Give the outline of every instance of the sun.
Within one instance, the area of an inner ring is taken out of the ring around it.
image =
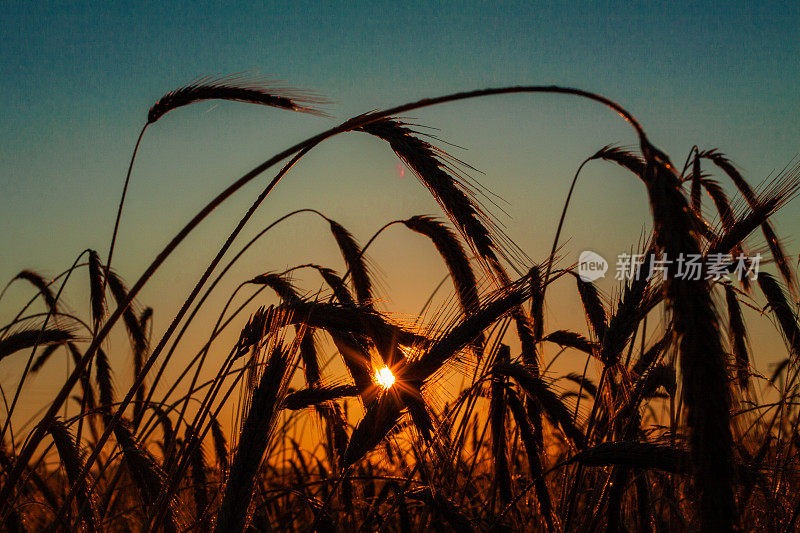
[[[395,382],[395,377],[391,371],[388,367],[384,366],[384,367],[376,371],[375,376],[375,381],[385,390],[390,388]]]

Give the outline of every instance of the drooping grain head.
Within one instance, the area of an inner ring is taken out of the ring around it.
[[[324,116],[326,114],[312,106],[327,102],[323,99],[307,92],[271,86],[265,82],[240,76],[233,77],[207,78],[167,93],[152,106],[148,113],[148,124],[154,123],[167,113],[179,107],[206,100],[223,100],[243,102]]]

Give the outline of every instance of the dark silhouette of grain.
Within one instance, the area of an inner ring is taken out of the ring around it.
[[[0,525],[7,530],[290,531],[511,531],[796,530],[798,521],[798,414],[800,333],[793,266],[772,225],[771,216],[798,194],[800,166],[792,165],[762,185],[752,187],[720,151],[692,149],[681,173],[649,142],[637,120],[617,104],[594,93],[551,86],[518,86],[453,94],[357,116],[276,155],[227,186],[174,237],[130,288],[111,265],[124,191],[105,264],[94,250],[83,250],[72,267],[50,280],[29,269],[10,280],[27,282],[37,291],[0,331],[0,359],[4,374],[5,417],[0,444]],[[495,202],[470,175],[472,168],[434,145],[441,140],[393,117],[418,108],[475,97],[523,92],[569,94],[604,104],[629,122],[639,138],[638,150],[608,145],[583,160],[575,172],[549,254],[536,264],[506,236],[485,206]],[[263,201],[301,158],[332,136],[358,131],[385,141],[438,201],[450,222],[419,215],[389,221],[362,247],[352,233],[314,208],[297,209],[267,225],[220,266]],[[646,187],[654,227],[631,246],[645,257],[638,278],[594,283],[581,280],[570,263],[569,239],[559,237],[581,171],[589,162],[618,164]],[[164,329],[161,310],[138,305],[142,290],[179,245],[213,210],[245,185],[282,160],[284,165],[249,208]],[[436,310],[431,294],[420,316],[395,314],[366,250],[377,236],[394,225],[403,225],[434,245],[456,289],[452,301]],[[258,271],[237,275],[243,254],[274,226],[302,212],[325,219],[345,263],[344,276],[323,264],[282,265],[279,246],[260,255]],[[148,125],[180,107],[211,98],[316,113],[316,98],[303,92],[276,90],[234,77],[199,81],[167,94],[150,111]],[[767,244],[780,278],[762,270],[756,279],[682,279],[672,265],[663,276],[643,277],[655,260],[684,254],[715,255],[759,252]],[[759,311],[772,320],[788,349],[762,379],[761,354],[751,353],[749,315]],[[17,400],[55,375],[52,361],[65,363],[69,370],[43,414],[23,421]],[[61,295],[73,271],[88,269],[88,304],[73,308]],[[577,324],[554,314],[570,297],[581,311]],[[219,317],[208,331],[201,320],[208,315]],[[565,278],[573,289],[555,292]],[[124,183],[130,179],[138,141]],[[724,295],[725,317],[717,311]],[[764,240],[752,234],[761,226]]]

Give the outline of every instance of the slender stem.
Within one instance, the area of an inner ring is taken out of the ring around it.
[[[563,225],[569,204],[580,173],[582,169],[591,159],[590,158],[583,161],[578,168],[574,176],[564,204],[557,228],[550,254],[548,259],[547,266],[542,285],[542,293],[541,298],[543,299],[550,273],[551,273],[552,265],[555,259],[555,255]]]
[[[442,279],[432,292],[429,297],[424,304],[419,314],[420,316],[424,315],[424,314],[436,295],[441,288],[450,277],[450,275],[448,272]]]
[[[151,400],[157,384],[160,380],[167,364],[184,334],[200,309],[213,290],[229,270],[238,260],[251,246],[271,229],[280,223],[296,214],[307,212],[314,213],[326,219],[325,215],[314,209],[305,208],[290,212],[271,223],[254,237],[236,254],[215,279],[200,299],[192,312],[189,316],[174,340],[172,345],[159,368],[148,393],[147,400]]]
[[[20,310],[11,322],[11,325],[19,321],[28,308],[43,294],[43,290],[38,290],[36,294],[28,300],[28,301]],[[47,287],[54,285],[56,281],[69,274],[75,269],[87,266],[88,263],[80,263],[72,267],[67,270],[63,271],[49,282],[47,283]],[[0,331],[3,332],[10,330],[9,325],[5,325]],[[12,280],[8,282],[7,286],[15,280],[20,278],[15,277]],[[3,335],[0,335],[0,339],[2,339]]]
[[[106,425],[106,428],[87,459],[79,478],[88,474],[93,463],[99,456],[114,427],[122,417],[126,408],[143,382],[147,374],[204,284],[238,235],[263,201],[286,172],[316,144],[312,144],[300,150],[275,177],[254,202],[229,236],[188,297],[164,334],[156,347],[142,366],[131,387],[117,410]],[[197,223],[193,226],[187,226],[170,244],[175,243],[172,247],[168,246],[148,269],[129,292],[127,300],[118,306],[115,312],[95,338],[81,361],[92,355],[99,341],[108,334],[109,324],[114,316],[118,319],[121,311],[130,304],[134,297],[167,256],[178,244],[202,219],[197,220],[196,216]],[[68,504],[75,495],[74,486],[66,500]],[[219,203],[225,200],[218,195]]]
[[[20,395],[24,383],[29,373],[33,360],[35,354],[50,318],[53,314],[53,308],[49,309],[41,327],[39,335],[31,350],[30,356],[27,361],[10,406],[8,410],[8,415],[0,433],[0,442],[3,442],[7,431],[10,425],[12,415]],[[53,301],[58,302],[63,291],[72,273],[77,267],[81,258],[88,250],[84,250],[76,259],[63,280]],[[67,395],[71,391],[78,379],[75,379],[67,391]],[[54,413],[59,411],[55,408]],[[77,377],[80,378],[80,373]]]
[[[0,499],[4,509],[13,504],[12,494],[27,464],[44,436],[47,425],[55,419],[61,406],[102,342],[136,296],[157,270],[179,245],[210,213],[242,187],[278,162],[302,151],[310,149],[320,142],[340,133],[353,130],[389,116],[412,110],[450,102],[492,95],[523,93],[544,93],[573,95],[601,103],[616,112],[634,128],[643,149],[649,151],[649,142],[643,129],[635,117],[617,103],[597,94],[573,88],[554,86],[513,86],[469,91],[420,100],[394,107],[384,111],[358,116],[282,151],[259,165],[231,184],[197,213],[157,256],[129,291],[128,296],[109,317],[53,401],[42,420],[23,447],[0,492]],[[85,476],[113,430],[113,425],[117,423],[158,356],[159,350],[150,355],[135,379],[119,410],[115,413],[86,463],[80,476]],[[278,174],[268,185],[255,205],[265,198],[277,184],[282,176]],[[173,332],[185,311],[177,315],[164,338]],[[183,307],[185,310],[198,292],[197,286]],[[244,219],[249,219],[252,209]]]
[[[362,248],[359,254],[358,258],[359,262],[366,252],[369,247],[378,236],[385,230],[395,224],[402,223],[406,221],[401,219],[402,220],[397,220],[391,221],[385,224],[376,232],[373,235]],[[348,269],[342,277],[342,282],[346,281],[347,278],[351,272],[351,269]]]
[[[136,142],[130,161],[123,187],[123,189],[117,211],[112,237],[106,262],[104,279],[103,280],[103,287],[101,294],[105,293],[108,277],[110,270],[114,251],[123,208],[131,175],[134,162],[143,136],[147,128],[150,123],[148,122],[142,128]]]
[[[692,158],[692,154],[699,154],[699,148],[697,145],[693,145],[688,154],[681,172],[680,176],[682,179],[686,171]]]
[[[188,389],[187,398],[182,404],[179,418],[176,424],[176,433],[180,427],[181,421],[184,417],[189,404],[190,395],[193,391],[196,385],[201,369],[209,351],[211,345],[214,339],[219,333],[220,324],[228,307],[232,301],[233,295],[226,305],[216,324],[212,333],[212,337],[209,341],[203,348],[201,358]],[[262,287],[254,294],[244,302],[226,323],[226,325],[248,304],[266,287]],[[234,295],[245,285],[241,284],[236,290]]]

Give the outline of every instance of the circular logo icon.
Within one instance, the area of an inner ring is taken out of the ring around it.
[[[604,277],[608,269],[608,263],[603,257],[596,253],[591,251],[584,251],[579,255],[578,268],[578,274],[581,280],[587,282],[591,282]]]

